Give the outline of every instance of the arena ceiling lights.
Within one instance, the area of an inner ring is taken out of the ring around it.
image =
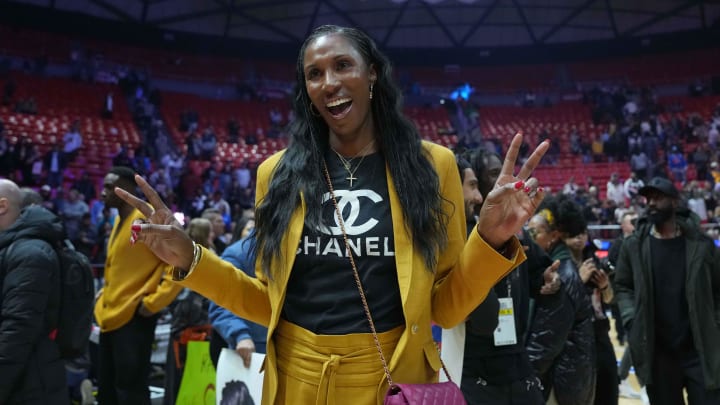
[[[312,28],[322,24],[339,24],[359,27],[370,34],[385,48],[440,48],[469,49],[570,43],[582,41],[622,39],[665,33],[705,29],[716,24],[720,15],[720,3],[714,0],[402,0],[5,0],[11,2],[30,4],[120,21],[145,24],[164,30],[186,32],[233,38],[294,44],[301,42]]]

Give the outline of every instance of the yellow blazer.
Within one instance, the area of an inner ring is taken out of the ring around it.
[[[390,174],[386,170],[395,241],[395,258],[405,322],[405,329],[389,362],[389,367],[394,381],[406,383],[425,383],[437,380],[437,372],[441,368],[440,357],[431,336],[431,320],[445,328],[452,327],[465,320],[466,316],[484,300],[490,288],[526,258],[518,240],[513,238],[510,247],[514,257],[508,260],[483,241],[475,230],[466,243],[466,227],[462,187],[453,152],[444,147],[426,141],[423,146],[428,150],[440,180],[441,193],[447,201],[444,208],[449,215],[447,248],[440,253],[437,267],[433,273],[427,269],[422,255],[416,251],[404,224],[402,208]],[[276,269],[273,280],[269,280],[260,270],[259,261],[256,270],[258,278],[252,278],[205,249],[197,266],[181,283],[205,296],[243,318],[268,326],[267,353],[264,368],[263,404],[274,404],[277,387],[276,352],[272,337],[282,311],[287,285],[304,224],[305,207],[304,200],[292,215],[282,246],[284,261],[281,269]],[[268,159],[258,168],[256,203],[266,195],[273,171],[283,152],[279,152]]]

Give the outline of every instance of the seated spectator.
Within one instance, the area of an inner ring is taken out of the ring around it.
[[[228,138],[229,142],[232,143],[237,144],[239,140],[239,129],[240,129],[239,125],[235,119],[231,118],[228,122],[227,124]]]
[[[13,146],[4,134],[2,130],[0,130],[0,173],[6,173],[10,171],[14,167],[13,158]]]
[[[696,180],[700,181],[704,181],[709,180],[709,176],[708,167],[710,163],[711,157],[711,153],[708,144],[700,142],[692,155],[692,159],[696,169]]]
[[[189,160],[196,160],[202,158],[202,140],[200,134],[192,131],[187,134],[186,141],[187,156]]]
[[[88,204],[96,198],[97,194],[96,186],[92,179],[87,171],[83,171],[80,178],[73,183],[72,188],[78,190],[83,197],[83,200]]]
[[[597,135],[593,135],[592,138],[591,148],[592,154],[592,161],[596,163],[604,161],[604,143]]]
[[[45,155],[44,167],[47,169],[47,181],[51,188],[57,188],[62,185],[64,170],[67,164],[65,154],[60,151],[60,146],[56,142]]]
[[[69,163],[73,162],[79,151],[82,145],[83,140],[80,131],[80,122],[76,119],[68,131],[63,137],[63,144],[64,142],[63,152],[65,155],[68,162]]]
[[[569,195],[573,197],[575,196],[577,192],[579,187],[578,186],[575,182],[575,180],[574,176],[571,176],[568,181],[563,187],[563,189],[562,193],[566,195]]]
[[[618,172],[613,172],[609,180],[606,185],[606,198],[615,202],[616,205],[623,206],[625,201],[625,194],[622,182],[620,180]]]
[[[684,155],[677,146],[672,146],[669,154],[667,159],[668,163],[668,167],[670,170],[673,180],[682,184],[684,184],[686,180],[686,173],[688,165]]]
[[[637,172],[631,172],[630,176],[625,182],[623,186],[624,187],[625,197],[628,200],[634,200],[638,195],[639,189],[644,186],[644,181],[638,177]],[[619,204],[620,207],[624,206]],[[619,217],[618,220],[619,223]]]
[[[132,152],[127,145],[123,145],[118,152],[113,158],[113,166],[120,166],[133,167],[132,159],[130,155]]]
[[[93,226],[90,213],[86,213],[81,218],[77,231],[76,236],[72,241],[73,244],[76,250],[82,253],[92,261],[98,248],[97,243],[97,227]]]
[[[33,97],[29,97],[29,98],[18,100],[15,106],[15,112],[20,113],[33,115],[37,114],[37,105]]]
[[[689,95],[692,97],[699,97],[705,94],[706,88],[705,83],[700,79],[696,79],[689,87]]]
[[[16,91],[17,85],[14,78],[10,77],[5,83],[3,88],[2,105],[6,106],[10,106]]]
[[[710,166],[711,168],[711,176],[713,184],[713,190],[716,191],[720,191],[720,166],[717,161],[713,161]]]
[[[708,139],[707,137],[708,144],[713,151],[717,150],[718,139],[720,139],[720,125],[716,124],[711,124],[709,129],[708,132]]]
[[[276,108],[272,108],[269,114],[270,116],[270,123],[272,127],[276,128],[281,126],[283,117],[279,110]]]
[[[704,192],[696,182],[692,182],[690,193],[690,197],[687,203],[688,209],[697,215],[702,224],[708,221],[708,211],[704,197]]]
[[[256,133],[252,133],[254,132],[250,131],[246,134],[245,139],[245,144],[248,145],[256,145],[258,141],[258,136],[257,138],[256,134],[262,134],[262,130],[261,128],[257,128]]]
[[[64,221],[68,237],[71,240],[77,240],[81,219],[87,214],[89,219],[89,206],[80,198],[81,194],[75,189],[71,189],[68,194],[68,198],[60,212],[60,215]]]
[[[103,119],[112,119],[113,117],[114,106],[113,99],[113,94],[109,91],[105,97],[105,98],[101,115]]]
[[[216,136],[213,131],[211,127],[207,127],[202,136],[200,144],[201,154],[201,158],[208,161],[212,159],[216,152],[217,143]]]

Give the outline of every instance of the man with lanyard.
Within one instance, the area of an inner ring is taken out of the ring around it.
[[[561,285],[556,273],[557,263],[553,264],[544,252],[528,238],[520,237],[526,247],[527,260],[504,278],[493,288],[483,303],[471,313],[465,325],[464,348],[461,387],[468,404],[527,405],[537,405],[544,404],[539,381],[533,374],[524,345],[530,310],[530,295],[555,293]],[[458,158],[458,168],[461,172],[467,209],[467,201],[473,202],[473,195],[465,183],[477,184],[477,189],[480,193],[478,208],[492,188],[503,164],[497,155],[480,150],[473,160],[473,165],[466,167],[466,159]],[[468,214],[468,221],[472,221],[473,216]]]

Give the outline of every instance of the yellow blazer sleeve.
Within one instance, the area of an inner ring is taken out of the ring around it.
[[[177,282],[181,285],[190,288],[211,300],[218,305],[230,311],[240,317],[262,325],[268,325],[271,317],[271,308],[268,296],[267,284],[260,280],[249,276],[212,252],[203,248],[202,257],[195,268],[185,279]]]
[[[509,241],[508,250],[510,259],[497,252],[480,237],[475,229],[466,241],[466,226],[462,186],[454,155],[448,149],[434,145],[430,148],[440,181],[441,192],[445,200],[445,211],[449,214],[447,230],[448,234],[448,246],[440,253],[432,293],[432,319],[443,328],[450,328],[464,321],[470,312],[483,302],[491,288],[506,275],[525,260],[525,254],[519,241],[514,237]]]

